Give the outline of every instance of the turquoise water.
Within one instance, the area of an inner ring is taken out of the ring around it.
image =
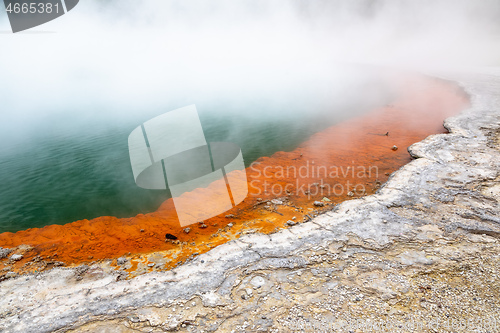
[[[53,224],[62,224],[82,219],[89,219],[101,216],[131,217],[139,213],[147,213],[156,210],[163,201],[169,197],[169,192],[140,189],[134,182],[128,154],[128,136],[133,129],[143,122],[170,109],[160,112],[152,112],[114,122],[112,118],[75,120],[71,117],[54,123],[58,126],[43,125],[34,126],[30,133],[31,139],[21,144],[3,139],[6,143],[0,150],[0,232],[13,231]],[[321,105],[312,103],[309,109],[303,104],[294,110],[261,105],[242,106],[234,112],[222,113],[214,111],[216,107],[202,104],[197,106],[207,141],[229,141],[240,145],[246,166],[261,156],[269,156],[278,151],[291,151],[313,134],[344,119],[361,113],[379,102],[376,98],[364,98],[363,100],[341,105]]]

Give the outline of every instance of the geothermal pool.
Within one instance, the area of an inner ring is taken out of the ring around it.
[[[114,117],[85,117],[70,108],[45,119],[21,138],[1,138],[3,143],[0,147],[0,180],[2,184],[0,195],[0,232],[11,232],[54,224],[63,224],[78,220],[106,216],[129,217],[141,213],[154,212],[169,196],[169,192],[145,190],[136,186],[131,171],[128,148],[128,136],[133,129],[148,119],[185,105],[177,104],[166,108],[150,110],[136,110],[133,116],[126,116],[127,111],[114,113]],[[285,96],[255,96],[228,101],[220,100],[186,99],[186,105],[196,103],[207,142],[226,141],[236,143],[241,147],[246,166],[260,157],[269,156],[278,151],[291,151],[313,134],[350,117],[360,114],[381,103],[380,97],[388,95],[387,87],[382,87],[376,72],[368,72],[354,85],[355,90],[362,87],[367,91],[363,99],[338,100],[339,91],[331,91],[325,82],[317,91],[304,90]],[[324,98],[326,93],[331,93],[333,98]],[[350,88],[347,83],[343,89]],[[110,110],[101,110],[105,114]],[[28,123],[33,120],[25,119]]]
[[[247,165],[249,195],[240,205],[223,214],[190,226],[188,233],[179,225],[172,202],[167,193],[146,193],[136,188],[129,170],[126,137],[136,124],[113,130],[98,129],[99,136],[89,136],[86,142],[64,140],[69,146],[61,147],[61,141],[54,138],[49,154],[45,153],[45,164],[29,165],[29,178],[17,189],[14,182],[3,195],[18,193],[19,197],[12,196],[10,209],[2,209],[3,231],[15,231],[25,228],[33,229],[0,234],[0,246],[13,247],[25,244],[31,247],[23,259],[16,263],[16,270],[35,271],[42,269],[35,264],[22,266],[36,256],[70,265],[123,256],[130,257],[132,265],[129,270],[132,274],[140,264],[148,264],[143,254],[156,252],[165,258],[165,263],[148,269],[169,269],[193,256],[249,232],[270,233],[295,223],[302,223],[342,202],[374,193],[388,178],[390,174],[411,160],[406,148],[432,134],[446,132],[442,121],[468,106],[467,98],[458,87],[450,83],[413,74],[391,78],[390,98],[363,100],[350,104],[349,113],[333,117],[327,112],[293,112],[254,117],[211,117],[200,112],[200,116],[208,141],[231,141],[240,145]],[[3,160],[4,165],[11,163],[10,170],[15,171],[18,183],[26,171],[22,167],[29,159],[25,153],[18,153],[19,159]],[[166,232],[179,239],[165,241]],[[47,168],[58,172],[42,175]]]

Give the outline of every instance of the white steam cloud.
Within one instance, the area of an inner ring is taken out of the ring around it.
[[[346,63],[375,64],[405,66],[455,66],[500,65],[500,2],[484,0],[415,1],[403,0],[370,1],[292,0],[288,1],[240,0],[147,0],[142,1],[120,0],[110,1],[82,0],[71,12],[54,21],[22,33],[12,34],[4,11],[0,11],[0,132],[12,139],[16,134],[26,136],[45,120],[90,117],[139,117],[143,114],[156,114],[204,100],[228,105],[257,100],[274,103],[285,108],[290,96],[311,92],[328,99],[350,97],[339,93],[347,85],[356,83],[361,78],[345,68]]]

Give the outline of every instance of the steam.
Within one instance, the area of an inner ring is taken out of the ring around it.
[[[0,33],[0,132],[10,137],[28,137],[32,131],[38,131],[42,125],[77,124],[97,118],[117,122],[137,118],[139,122],[171,109],[195,103],[207,103],[220,106],[219,112],[240,112],[238,105],[248,103],[272,105],[282,115],[294,108],[301,112],[313,100],[319,105],[326,105],[360,94],[354,88],[367,82],[362,71],[354,71],[347,64],[371,64],[410,67],[500,65],[500,23],[500,2],[492,0],[474,1],[404,1],[326,1],[202,0],[176,1],[154,0],[143,1],[119,0],[112,1],[82,0],[74,10],[60,18],[33,30],[18,34]],[[9,28],[5,13],[1,13],[0,31],[8,32]]]

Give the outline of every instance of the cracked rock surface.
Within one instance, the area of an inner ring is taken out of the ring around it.
[[[445,126],[451,133],[434,135],[408,148],[415,160],[395,173],[377,194],[342,203],[333,210],[309,221],[269,235],[250,234],[220,246],[168,272],[151,272],[126,281],[97,267],[56,268],[40,274],[15,277],[0,283],[0,332],[158,332],[171,331],[194,332],[397,332],[418,331],[441,332],[499,332],[500,326],[500,76],[485,73],[454,76],[471,96],[471,107],[458,116],[446,120]]]

